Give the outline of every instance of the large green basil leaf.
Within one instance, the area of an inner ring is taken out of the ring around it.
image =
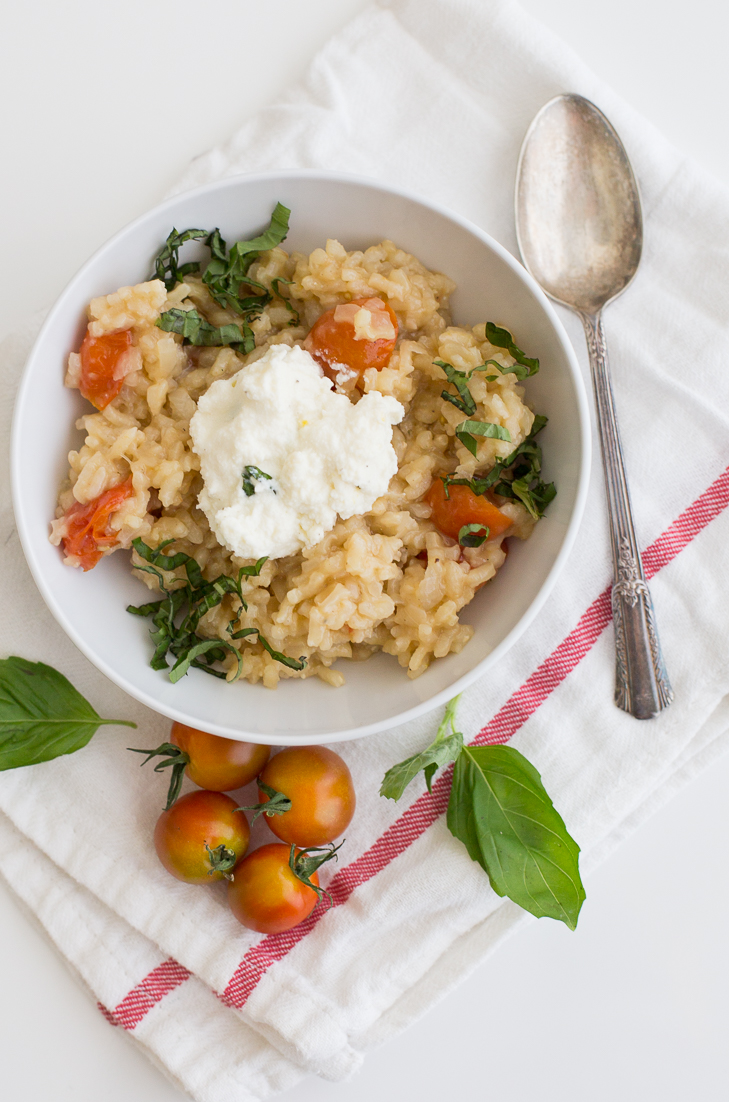
[[[0,660],[0,771],[50,760],[61,755],[72,753],[86,745],[100,725],[115,724],[136,727],[134,722],[103,719],[62,674],[41,662],[31,662],[16,656]]]
[[[447,816],[447,825],[452,834],[464,844],[471,858],[484,868],[496,894],[508,897],[535,916],[561,920],[574,930],[585,895],[578,867],[579,847],[569,834],[545,789],[538,771],[516,750],[509,746],[466,747],[456,760]]]

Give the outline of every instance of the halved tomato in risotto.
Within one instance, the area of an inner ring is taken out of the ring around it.
[[[117,544],[117,533],[109,531],[108,524],[111,515],[118,510],[122,503],[134,493],[131,477],[124,482],[106,491],[87,504],[74,503],[63,518],[65,531],[62,541],[64,552],[68,558],[77,560],[77,564],[87,571],[94,567],[102,556],[104,548]]]
[[[353,372],[359,375],[368,368],[380,369],[387,364],[395,347],[398,335],[397,317],[391,307],[379,297],[358,299],[332,308],[321,315],[314,324],[304,342],[304,347],[321,366],[327,376],[334,380],[341,373]]]
[[[122,365],[122,359],[132,347],[132,330],[120,330],[93,337],[88,331],[80,349],[81,371],[79,385],[80,393],[99,410],[103,410],[119,393],[124,382],[125,372]]]
[[[462,527],[471,524],[479,524],[489,529],[489,538],[494,539],[501,535],[514,523],[490,501],[484,496],[475,494],[469,486],[461,485],[450,485],[447,498],[442,478],[436,478],[427,492],[424,499],[431,508],[431,520],[443,534],[457,541]]]

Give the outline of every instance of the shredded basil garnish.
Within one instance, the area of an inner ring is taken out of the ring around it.
[[[270,224],[262,234],[248,241],[237,241],[227,252],[225,243],[217,229],[210,234],[206,242],[211,250],[211,259],[202,277],[212,296],[220,305],[246,315],[251,308],[259,310],[267,303],[259,304],[261,297],[270,302],[270,295],[262,285],[246,278],[249,268],[257,257],[280,244],[288,235],[290,210],[278,202],[272,215]],[[257,301],[251,302],[250,298],[240,296],[241,284],[261,289],[264,296],[257,296]]]
[[[458,392],[458,396],[454,396],[445,390],[441,392],[441,397],[453,405],[468,416],[473,415],[476,411],[476,403],[471,394],[467,384],[471,373],[462,372],[443,360],[435,360],[434,364],[442,369],[448,378],[449,383],[453,384]]]
[[[259,575],[266,558],[259,559],[254,565],[241,567],[236,579],[223,574],[211,582],[206,582],[196,560],[182,552],[169,556],[162,553],[174,540],[166,540],[154,550],[138,538],[133,541],[133,547],[143,562],[135,565],[135,569],[154,575],[165,598],[139,606],[127,606],[127,612],[143,617],[151,617],[153,628],[150,633],[155,648],[150,664],[156,670],[168,669],[171,682],[178,682],[192,667],[224,679],[226,672],[213,668],[232,652],[241,670],[240,654],[227,639],[202,637],[196,632],[201,619],[210,609],[219,605],[228,594],[235,594],[240,602],[240,610],[248,609],[241,590],[242,579]],[[161,571],[171,571],[185,567],[186,580],[180,587],[169,589]],[[291,665],[296,661],[277,654],[259,636],[259,640],[274,658],[295,669],[301,669],[304,665]],[[231,637],[238,638],[258,630],[245,629]],[[176,660],[170,670],[167,659],[168,653]],[[230,634],[237,615],[228,626]]]
[[[536,364],[536,369],[530,370],[518,363],[506,368],[495,360],[490,359],[466,372],[457,369],[447,362],[440,360],[433,360],[434,364],[443,370],[451,384],[455,386],[458,393],[454,395],[445,390],[441,391],[441,398],[453,405],[462,412],[470,417],[476,412],[477,406],[468,386],[470,380],[475,372],[479,372],[494,368],[501,374],[515,373],[518,378],[523,378],[530,374],[534,374],[538,369],[538,360],[529,361]],[[499,375],[486,375],[486,381],[495,381]],[[494,327],[497,333],[506,334],[506,330],[498,330]],[[513,346],[516,351],[520,351]]]
[[[233,621],[231,621],[228,626],[232,639],[239,639],[254,634],[258,634],[258,641],[263,647],[273,658],[289,668],[299,671],[305,668],[307,663],[306,658],[302,655],[298,660],[284,655],[280,652],[274,650],[256,627],[250,627],[242,629],[236,632],[232,632],[231,627]]]
[[[539,370],[539,359],[527,357],[521,349],[515,344],[511,335],[508,330],[497,326],[489,321],[486,325],[486,338],[493,346],[505,348],[517,363],[508,368],[504,368],[497,365],[502,373],[514,372],[518,378],[524,378],[535,375]]]
[[[462,526],[458,534],[458,542],[461,546],[475,548],[480,547],[486,540],[490,533],[489,527],[482,524],[475,523],[471,523]]]
[[[255,344],[253,333],[244,322],[241,326],[232,323],[219,327],[215,327],[203,318],[196,309],[185,310],[174,308],[162,314],[155,324],[165,331],[182,335],[185,342],[198,346],[231,346],[234,350],[246,353],[253,351]]]
[[[272,300],[272,294],[265,286],[248,275],[249,268],[260,255],[281,243],[288,234],[290,210],[278,202],[268,227],[256,238],[236,242],[229,249],[217,228],[211,232],[191,228],[180,233],[173,229],[155,262],[155,275],[163,280],[168,291],[187,274],[201,271],[202,265],[198,261],[178,266],[179,249],[185,241],[204,239],[211,255],[202,273],[202,279],[214,300],[221,306],[242,316],[241,325],[212,326],[195,311],[172,310],[162,314],[156,325],[164,330],[180,334],[188,343],[210,346],[230,345],[237,351],[248,353],[256,346],[250,324]],[[286,302],[275,284],[281,281],[274,280],[275,293]],[[298,315],[290,305],[298,324]]]
[[[528,437],[509,455],[496,461],[493,468],[486,474],[469,479],[451,476],[442,476],[446,498],[448,498],[450,485],[467,485],[476,495],[483,495],[490,489],[501,496],[521,501],[535,520],[542,516],[546,507],[554,498],[557,492],[554,483],[545,484],[540,478],[542,457],[541,448],[534,439],[547,423],[547,417],[536,415]]]
[[[199,270],[200,264],[194,261],[180,266],[178,260],[180,247],[189,240],[197,240],[207,237],[207,231],[199,229],[188,229],[179,234],[173,227],[164,246],[154,261],[154,269],[156,278],[163,281],[168,292],[172,290],[187,274]]]
[[[501,375],[513,373],[520,379],[536,374],[539,369],[539,359],[526,357],[522,350],[518,348],[507,330],[488,322],[486,326],[486,336],[490,343],[498,347],[505,348],[517,362],[507,368],[492,359],[466,372],[457,369],[447,362],[438,359],[432,362],[444,371],[449,382],[454,385],[458,393],[454,395],[444,389],[440,396],[471,418],[476,411],[476,403],[468,387],[468,383],[475,372],[495,368]],[[494,381],[499,375],[486,375],[486,381]]]
[[[502,440],[511,443],[511,436],[508,430],[498,424],[476,420],[467,420],[460,423],[455,430],[456,436],[475,458],[477,454],[477,436]]]
[[[255,492],[254,480],[272,480],[272,476],[261,470],[257,466],[251,465],[246,465],[243,470],[242,475],[242,485],[246,496],[252,496]]]

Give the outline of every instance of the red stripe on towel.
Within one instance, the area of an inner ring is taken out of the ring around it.
[[[96,1005],[111,1024],[132,1031],[152,1008],[173,990],[190,977],[190,972],[173,959],[169,959],[151,971],[139,984],[135,986],[112,1011],[100,1003]]]

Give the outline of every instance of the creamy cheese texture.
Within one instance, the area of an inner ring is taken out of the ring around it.
[[[405,410],[397,400],[374,391],[362,396],[355,405],[345,394],[337,394],[311,355],[299,347],[274,345],[261,358],[226,380],[215,381],[200,399],[189,428],[200,462],[204,485],[198,500],[219,542],[240,558],[284,557],[316,543],[341,519],[367,512],[385,491],[398,466],[392,443],[392,426],[401,422]],[[249,492],[244,489],[244,469]],[[257,476],[256,469],[271,477]]]

